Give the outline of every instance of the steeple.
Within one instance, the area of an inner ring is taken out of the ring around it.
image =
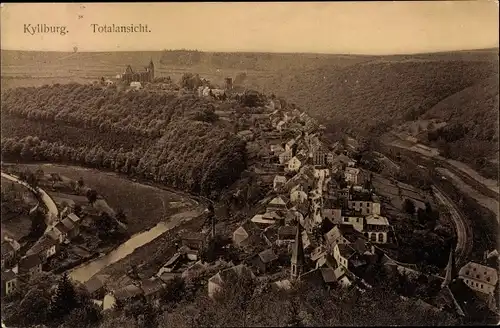
[[[454,248],[452,244],[450,251],[448,263],[445,270],[445,278],[441,286],[443,288],[450,284],[456,276],[457,275],[456,271],[454,255]]]
[[[297,222],[297,225],[295,241],[293,245],[291,261],[291,280],[297,279],[301,275],[305,261],[304,258],[304,252],[302,238],[301,227],[300,222]]]

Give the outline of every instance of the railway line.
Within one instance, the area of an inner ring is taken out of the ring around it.
[[[456,207],[454,203],[444,192],[434,185],[433,184],[432,188],[435,198],[443,205],[447,208],[453,221],[455,227],[457,238],[457,242],[455,251],[456,257],[458,263],[464,263],[467,259],[472,250],[473,246],[473,234],[472,230],[466,222],[465,218]]]

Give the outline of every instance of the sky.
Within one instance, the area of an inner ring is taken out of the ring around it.
[[[1,49],[52,51],[73,51],[75,46],[80,51],[139,51],[173,49],[194,49],[205,51],[306,52],[348,54],[393,54],[431,52],[499,47],[498,29],[499,23],[498,2],[485,0],[474,1],[380,2],[336,2],[222,3],[59,3],[55,4],[25,3],[15,3],[1,4]],[[91,24],[108,25],[147,24],[150,33],[94,33]],[[33,27],[39,24],[67,27],[68,33],[64,35],[57,33],[50,34],[28,33],[24,26]]]

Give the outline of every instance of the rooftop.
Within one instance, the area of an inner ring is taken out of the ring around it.
[[[1,280],[6,282],[12,280],[16,278],[16,274],[11,270],[7,270],[9,271],[3,271],[1,274]]]
[[[481,281],[488,284],[495,286],[498,281],[498,275],[497,270],[474,262],[469,262],[459,270],[459,276],[462,276],[470,278]]]
[[[48,236],[42,236],[38,242],[27,251],[26,255],[40,254],[39,253],[47,250],[51,247],[58,244],[56,240],[53,239]]]
[[[104,287],[106,280],[111,276],[107,275],[96,275],[86,282],[84,284],[85,287],[89,293],[93,293],[103,287]]]
[[[114,296],[117,300],[123,300],[135,297],[136,296],[143,294],[143,293],[142,289],[137,286],[133,284],[131,284],[116,290],[113,292]]]
[[[343,257],[347,259],[348,259],[356,253],[354,249],[350,246],[346,244],[338,244],[339,252],[341,255]]]
[[[267,264],[278,259],[278,257],[271,248],[269,248],[259,253],[259,256],[262,262]]]
[[[36,254],[32,254],[34,255],[28,255],[22,258],[21,259],[19,262],[19,268],[28,269],[30,269],[41,264],[42,263],[40,257]]]
[[[156,278],[152,278],[150,279],[145,279],[141,280],[141,287],[143,291],[145,296],[147,296],[155,293],[159,291],[163,288],[163,284],[162,280]]]
[[[365,220],[366,224],[371,225],[384,225],[388,226],[389,224],[389,222],[387,218],[382,216],[376,215],[370,215],[365,218]]]

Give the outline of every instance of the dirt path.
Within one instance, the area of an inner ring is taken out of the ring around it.
[[[24,186],[33,192],[41,197],[41,199],[47,208],[48,210],[46,221],[47,227],[46,232],[52,227],[53,222],[58,218],[58,211],[57,207],[55,203],[52,199],[45,191],[38,187],[37,190],[34,189],[29,185],[25,182],[18,179],[17,177],[1,172],[1,176],[9,180],[20,184]]]

